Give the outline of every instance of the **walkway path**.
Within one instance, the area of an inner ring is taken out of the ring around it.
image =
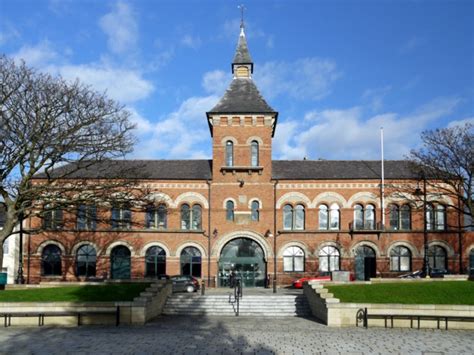
[[[36,327],[20,328],[0,328],[0,353],[11,354],[24,353],[55,354],[74,353],[117,354],[125,353],[130,354],[233,354],[238,353],[275,354],[301,354],[336,353],[368,354],[373,353],[426,354],[430,353],[443,354],[472,354],[474,347],[474,331],[411,330],[407,329],[369,329],[355,328],[339,329],[329,328],[312,320],[300,318],[259,319],[234,317],[220,318],[163,317],[142,327],[117,327],[87,326],[79,328],[40,328]]]

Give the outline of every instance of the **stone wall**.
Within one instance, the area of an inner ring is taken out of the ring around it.
[[[356,326],[356,315],[359,309],[367,308],[369,314],[391,314],[422,315],[445,316],[469,316],[474,317],[474,306],[462,305],[428,305],[406,304],[382,304],[360,303],[340,303],[339,299],[333,297],[323,285],[316,282],[304,284],[304,293],[307,298],[314,316],[330,327],[343,327]],[[448,325],[448,329],[474,329],[474,322],[462,322],[450,321]],[[422,320],[420,324],[420,328],[437,328],[437,321]],[[410,327],[410,320],[394,320],[394,327]],[[384,326],[384,319],[369,319],[369,326]],[[444,330],[444,322],[441,320],[440,327]],[[417,327],[416,321],[414,321],[412,326]],[[390,320],[387,325],[390,326]]]

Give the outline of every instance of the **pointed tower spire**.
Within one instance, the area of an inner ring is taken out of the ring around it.
[[[253,71],[253,62],[250,55],[247,44],[244,28],[245,28],[244,21],[244,5],[239,5],[238,7],[241,11],[241,16],[240,33],[238,42],[236,50],[232,64],[232,72],[234,75],[234,77],[245,77],[249,78]]]

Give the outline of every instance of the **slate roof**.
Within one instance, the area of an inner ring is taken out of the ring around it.
[[[173,180],[208,180],[212,178],[212,160],[108,160],[97,163],[80,163],[85,168],[78,170],[76,164],[71,164],[58,168],[54,175],[73,179],[76,178],[88,178],[92,179],[101,178],[113,178],[142,179]],[[43,172],[34,176],[37,178],[45,178],[46,176]]]
[[[274,109],[270,107],[260,93],[252,79],[248,78],[234,78],[224,95],[219,101],[207,114],[221,113],[234,114],[252,114],[277,113]]]
[[[68,165],[58,168],[57,175],[62,176],[69,171],[74,171],[66,176],[69,178],[112,178],[122,177],[134,179],[179,180],[208,180],[212,178],[212,160],[114,160],[91,164],[83,163],[84,168],[76,172],[73,164]],[[273,160],[272,165],[272,178],[280,180],[327,180],[336,179],[340,180],[347,179],[380,179],[380,161],[342,161],[320,160],[302,160],[298,161],[280,160]],[[416,179],[420,177],[412,170],[409,162],[403,161],[387,160],[385,164],[385,179]],[[34,176],[38,178],[45,178],[44,172]]]
[[[233,62],[233,64],[253,64],[248,48],[248,47],[245,35],[244,34],[242,30],[241,33],[239,37],[238,43],[234,57]]]
[[[289,180],[302,180],[347,179],[381,179],[381,161],[355,160],[347,160],[343,161],[331,160],[301,160],[297,161],[283,160],[274,160],[272,163],[272,175],[273,179]],[[415,179],[420,177],[413,171],[411,163],[403,160],[386,160],[384,163],[384,174],[386,179]]]

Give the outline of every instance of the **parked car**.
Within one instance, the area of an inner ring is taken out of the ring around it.
[[[303,287],[304,282],[311,281],[331,281],[331,278],[330,274],[326,274],[328,275],[322,275],[310,277],[305,277],[294,280],[292,284],[294,288],[298,289],[302,289]]]
[[[186,292],[191,293],[196,291],[199,290],[199,281],[195,278],[191,276],[187,275],[174,275],[176,276],[171,276],[170,279],[172,282],[172,286],[173,292]]]

